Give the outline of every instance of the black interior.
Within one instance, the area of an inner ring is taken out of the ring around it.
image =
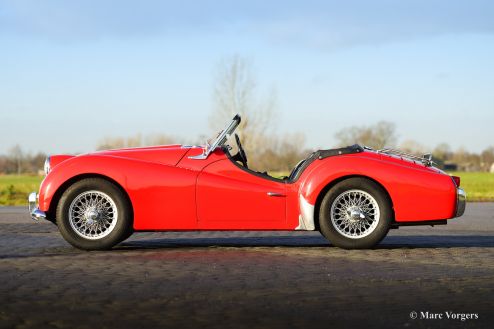
[[[239,136],[236,133],[235,135],[235,139],[238,147],[238,151],[237,154],[232,157],[235,161],[239,161],[242,163],[245,168],[248,168],[248,164],[247,157],[240,140]]]
[[[249,173],[259,177],[279,182],[283,182],[287,180],[287,178],[278,178],[271,176],[266,172],[261,172],[255,171],[242,164],[238,162],[242,162],[240,152],[232,156],[230,152],[228,147],[223,147],[223,149],[228,158],[234,165],[243,170]]]
[[[292,170],[288,177],[278,178],[272,177],[266,172],[259,172],[249,169],[247,165],[247,157],[244,151],[237,134],[235,134],[236,140],[239,150],[236,154],[232,156],[229,151],[228,147],[223,148],[228,158],[239,168],[257,176],[276,181],[284,181],[288,183],[292,183],[296,181],[310,164],[316,160],[321,160],[328,157],[362,152],[365,150],[358,144],[341,148],[323,150],[319,150],[312,153],[306,158],[300,161]],[[237,162],[243,163],[241,165]]]

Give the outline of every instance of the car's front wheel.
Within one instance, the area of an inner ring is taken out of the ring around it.
[[[369,248],[373,247],[381,241],[386,235],[389,230],[392,219],[392,207],[386,193],[380,185],[368,179],[362,178],[351,178],[338,183],[332,187],[325,195],[321,203],[319,214],[319,221],[321,233],[335,246],[348,249],[356,249]]]
[[[108,249],[122,241],[129,236],[132,231],[132,213],[130,205],[126,196],[116,185],[104,179],[98,178],[87,178],[76,182],[67,189],[63,194],[58,204],[56,217],[58,226],[62,235],[69,243],[78,248],[86,250],[101,250]]]

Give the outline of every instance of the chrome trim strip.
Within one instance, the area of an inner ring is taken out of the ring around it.
[[[300,212],[299,219],[299,225],[294,229],[297,230],[315,230],[314,217],[314,205],[312,205],[301,195],[300,194],[299,201]]]
[[[45,176],[48,175],[51,170],[51,156],[50,158],[49,154],[45,160],[44,165],[44,170]]]
[[[267,192],[267,195],[273,197],[285,197],[286,195],[282,193],[274,192]]]
[[[208,154],[204,153],[201,153],[201,154],[193,156],[190,156],[188,157],[189,159],[202,160],[207,158],[209,153]]]
[[[28,199],[28,208],[30,213],[36,208],[37,198],[37,193],[35,192],[33,192],[29,194]]]
[[[376,151],[378,153],[397,156],[403,158],[413,161],[418,161],[422,163],[424,165],[428,167],[435,165],[435,163],[432,159],[432,154],[428,153],[425,154],[421,156],[419,156],[398,150],[390,148],[384,148]]]
[[[38,196],[36,192],[33,192],[29,194],[28,199],[28,205],[29,213],[31,217],[34,221],[38,221],[41,219],[46,219],[46,213],[40,210],[37,206],[37,204]]]
[[[37,208],[31,212],[31,218],[36,221],[39,221],[41,219],[46,219],[46,215],[45,212],[42,211]]]
[[[457,188],[457,197],[456,210],[455,217],[459,217],[463,215],[465,211],[466,207],[466,192],[461,188]]]

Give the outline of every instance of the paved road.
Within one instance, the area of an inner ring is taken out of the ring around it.
[[[0,207],[0,328],[32,328],[43,327],[66,328],[214,328],[220,326],[246,328],[331,328],[339,327],[398,328],[491,328],[494,321],[494,203],[468,204],[466,215],[446,226],[395,229],[375,250],[347,251],[332,247],[316,232],[251,232],[139,233],[110,252],[83,252],[68,246],[51,223],[32,223],[22,208]],[[426,312],[437,313],[436,319],[420,319]],[[458,313],[471,314],[462,322]]]

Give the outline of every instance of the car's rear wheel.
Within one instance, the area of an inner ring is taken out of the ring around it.
[[[110,248],[127,238],[132,232],[132,211],[128,200],[125,194],[114,184],[104,179],[98,178],[87,178],[76,182],[67,189],[62,195],[57,208],[57,223],[62,235],[69,243],[78,248],[86,250],[102,250]]]
[[[389,230],[392,219],[392,207],[390,201],[382,187],[376,183],[368,179],[362,178],[351,178],[338,183],[325,193],[319,211],[319,221],[321,233],[335,246],[348,249],[353,249],[372,248],[384,238]]]

